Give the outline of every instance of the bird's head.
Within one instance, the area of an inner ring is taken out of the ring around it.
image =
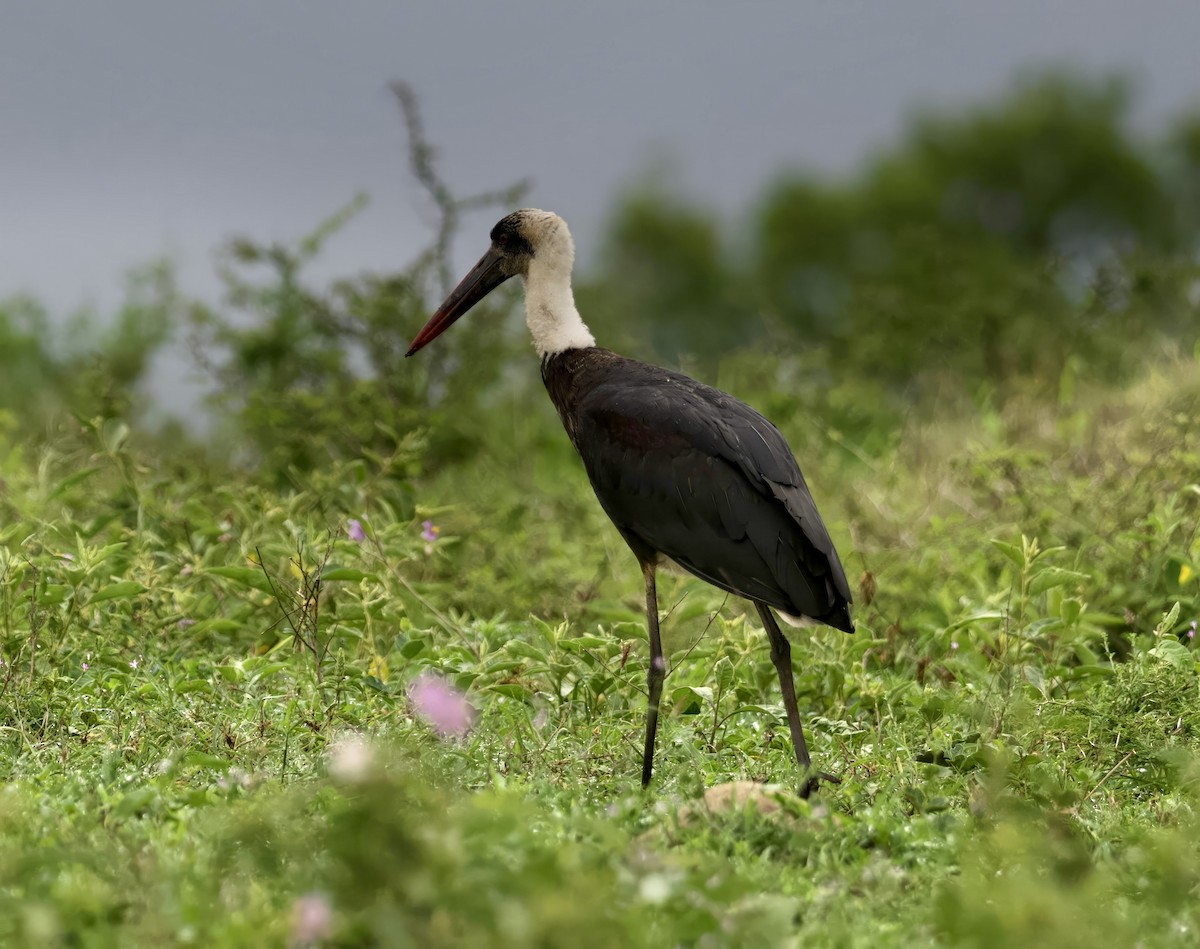
[[[491,230],[491,246],[479,261],[458,284],[413,340],[405,356],[411,356],[443,332],[500,284],[515,276],[528,277],[532,270],[561,275],[569,280],[574,257],[574,244],[565,221],[555,213],[536,209],[520,209],[501,219]]]

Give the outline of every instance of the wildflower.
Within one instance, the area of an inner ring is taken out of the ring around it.
[[[429,673],[422,673],[409,689],[409,698],[417,715],[429,724],[440,737],[463,736],[470,730],[477,712],[467,700],[464,694],[440,677]]]
[[[249,789],[252,784],[251,776],[240,768],[234,767],[218,780],[217,784],[220,789],[225,790],[235,787],[243,789]]]
[[[293,904],[291,916],[291,933],[290,946],[297,948],[316,945],[329,937],[332,923],[332,910],[328,897],[320,893],[312,893],[299,897]]]
[[[348,733],[338,738],[330,747],[328,769],[331,776],[339,782],[350,784],[362,782],[368,777],[374,762],[374,750],[367,740],[355,733]]]
[[[90,667],[89,663],[84,661],[81,665],[82,670],[84,671],[88,671]]]
[[[348,536],[353,542],[362,543],[366,538],[366,533],[360,520],[351,518],[348,522],[347,531]]]
[[[59,559],[70,562],[73,562],[75,559],[74,555],[68,552],[61,552],[56,555]]]
[[[953,640],[950,645],[951,651],[957,651],[959,648],[959,644],[957,640]]]
[[[136,658],[130,661],[129,665],[132,670],[136,670],[138,668],[139,660]]]
[[[196,624],[197,620],[185,617],[178,620],[177,624],[177,628],[181,630],[185,630]]]
[[[440,534],[440,529],[430,520],[425,520],[422,525],[423,529],[421,535],[422,539],[431,544],[437,540]]]
[[[1198,626],[1200,623],[1200,619],[1193,619],[1187,631],[1186,635],[1189,640],[1194,640],[1197,634]]]
[[[639,884],[639,896],[643,901],[652,905],[661,905],[670,897],[672,889],[670,880],[662,874],[652,873],[642,878]]]

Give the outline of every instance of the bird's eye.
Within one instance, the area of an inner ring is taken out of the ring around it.
[[[496,237],[496,243],[503,246],[509,244],[509,235],[506,233],[502,233]]]

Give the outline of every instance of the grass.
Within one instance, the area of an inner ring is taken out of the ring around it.
[[[816,629],[793,636],[798,689],[815,760],[844,779],[808,803],[791,795],[796,775],[767,646],[745,608],[696,580],[666,576],[659,591],[671,664],[652,793],[638,788],[647,650],[636,565],[600,512],[556,422],[541,404],[515,407],[503,437],[483,442],[473,460],[408,480],[414,457],[334,466],[287,490],[149,446],[115,420],[64,424],[36,449],[7,434],[0,441],[0,754],[8,779],[0,800],[0,936],[12,945],[638,945],[1194,945],[1197,926],[1200,681],[1193,635],[1200,612],[1200,375],[1191,363],[1167,367],[1131,389],[1076,395],[1068,405],[1016,400],[963,417],[910,421],[895,436],[864,441],[805,422],[811,415],[776,392],[769,407],[797,449],[859,590],[856,636]],[[479,710],[469,735],[442,739],[417,712],[408,689],[420,674],[443,676]],[[706,791],[738,779],[776,784],[765,804],[704,808]],[[736,361],[722,384],[747,393]],[[438,540],[422,538],[422,521],[438,523]],[[351,518],[365,526],[361,543],[347,533]]]

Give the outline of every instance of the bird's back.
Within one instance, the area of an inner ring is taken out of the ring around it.
[[[791,450],[775,426],[743,402],[681,374],[592,347],[548,355],[542,365],[543,381],[585,466],[602,507],[640,557],[665,556],[718,587],[769,604],[790,615],[808,617],[846,631],[854,629],[849,614],[850,592],[842,566]]]

